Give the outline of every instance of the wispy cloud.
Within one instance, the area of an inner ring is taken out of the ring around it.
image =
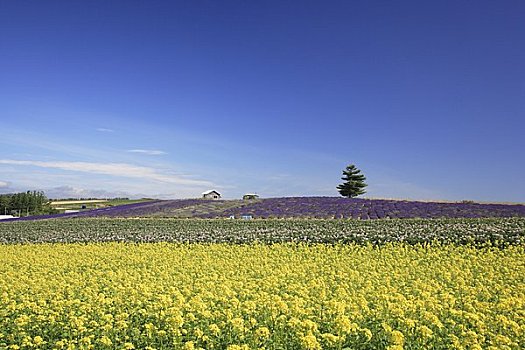
[[[202,180],[197,180],[161,172],[155,168],[140,166],[124,163],[106,163],[84,162],[47,161],[0,159],[0,164],[18,165],[27,166],[33,166],[45,168],[50,168],[73,171],[100,174],[123,177],[136,178],[180,185],[199,186],[213,186],[214,184],[208,181]]]
[[[7,187],[9,186],[9,183],[4,181],[0,181],[0,188]]]
[[[115,132],[114,131],[113,129],[105,128],[97,128],[96,130],[100,132],[111,133]]]
[[[120,191],[93,190],[69,186],[60,186],[58,187],[50,188],[45,190],[46,196],[49,198],[59,199],[60,198],[104,198],[127,197],[137,197],[130,194],[126,192]]]
[[[167,153],[167,152],[160,150],[153,150],[137,149],[133,149],[131,150],[127,150],[127,152],[134,153],[136,153],[148,155],[166,155]]]

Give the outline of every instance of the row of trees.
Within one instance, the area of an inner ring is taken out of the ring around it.
[[[10,194],[0,194],[0,214],[12,214],[21,216],[28,215],[42,214],[50,212],[51,208],[48,204],[48,200],[43,191],[29,191],[25,192]]]

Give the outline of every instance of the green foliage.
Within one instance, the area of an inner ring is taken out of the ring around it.
[[[0,222],[0,244],[39,243],[79,243],[117,241],[122,242],[151,243],[155,242],[247,244],[251,243],[270,244],[289,242],[302,242],[311,244],[322,243],[326,244],[351,243],[381,245],[393,242],[402,242],[410,244],[448,244],[482,246],[486,245],[501,246],[520,244],[525,241],[525,218],[442,219],[407,219],[361,220],[305,219],[272,219],[236,220],[220,219],[116,218],[74,218],[31,221]]]
[[[259,198],[259,196],[255,194],[246,194],[243,196],[243,200],[254,200]]]
[[[53,211],[48,204],[48,200],[43,191],[29,191],[25,192],[10,194],[4,194],[0,195],[0,214],[13,214],[22,216],[53,213]]]
[[[345,170],[343,170],[343,176],[341,179],[345,181],[345,182],[337,186],[337,188],[341,196],[350,198],[367,193],[364,189],[367,185],[365,182],[366,178],[361,172],[361,171],[351,164],[347,166]]]

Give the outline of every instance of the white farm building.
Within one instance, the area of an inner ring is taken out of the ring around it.
[[[211,199],[216,200],[221,198],[221,194],[218,191],[214,190],[209,190],[202,193],[202,198],[207,199]]]

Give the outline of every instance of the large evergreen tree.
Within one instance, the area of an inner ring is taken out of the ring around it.
[[[348,165],[344,171],[343,169],[343,176],[341,179],[345,182],[337,186],[337,188],[341,196],[351,198],[366,193],[364,189],[367,185],[365,182],[366,179],[359,169],[356,168],[355,165]]]

